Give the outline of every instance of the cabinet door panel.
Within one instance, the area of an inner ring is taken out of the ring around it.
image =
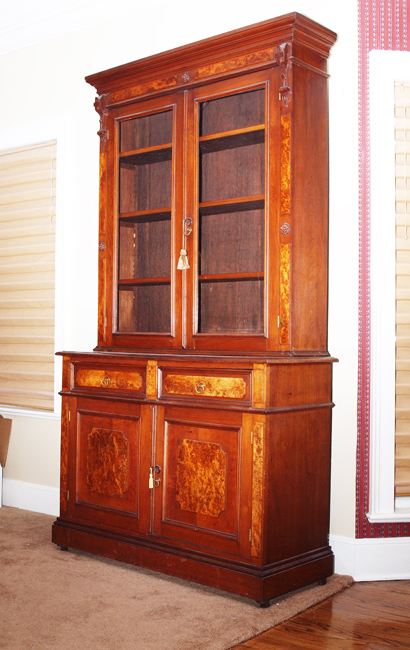
[[[77,410],[71,413],[70,442],[76,452],[70,455],[68,509],[71,516],[110,526],[115,526],[135,532],[142,531],[147,532],[149,523],[149,498],[148,494],[150,414],[149,407],[133,406],[93,400],[78,399]]]
[[[279,212],[280,188],[279,162],[280,150],[278,136],[279,102],[271,102],[271,84],[278,82],[276,71],[262,71],[190,91],[188,106],[189,149],[188,153],[189,183],[187,190],[188,212],[192,219],[192,229],[185,242],[192,268],[187,273],[187,347],[195,349],[236,349],[263,350],[276,345],[277,333],[272,325],[277,321],[280,277],[277,241],[277,221]],[[274,223],[275,237],[268,245]]]
[[[156,462],[162,467],[162,484],[155,492],[155,533],[175,540],[242,555],[249,555],[251,457],[250,430],[242,421],[242,414],[194,410],[181,408],[160,407],[158,417]]]
[[[183,208],[182,167],[183,151],[183,97],[178,95],[143,102],[113,110],[112,136],[109,141],[111,165],[116,169],[113,183],[108,185],[108,199],[112,212],[114,254],[108,261],[113,283],[112,298],[112,318],[108,314],[108,321],[113,323],[113,341],[116,346],[140,348],[181,347],[181,272],[176,273],[176,263],[182,244],[181,224]]]

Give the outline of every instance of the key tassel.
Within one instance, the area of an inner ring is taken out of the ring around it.
[[[181,249],[179,258],[177,266],[177,269],[182,270],[189,269],[190,267],[187,252],[185,249]]]

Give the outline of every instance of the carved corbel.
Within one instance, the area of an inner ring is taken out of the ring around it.
[[[95,109],[99,115],[100,119],[100,128],[97,133],[100,138],[101,147],[104,148],[108,139],[108,131],[106,121],[108,114],[108,110],[106,107],[106,95],[101,95],[96,98],[94,105]]]
[[[291,52],[291,47],[290,43],[284,43],[279,45],[276,51],[275,56],[280,68],[281,76],[281,85],[279,88],[279,98],[284,109],[289,110],[292,96],[291,81],[291,64],[290,60]]]

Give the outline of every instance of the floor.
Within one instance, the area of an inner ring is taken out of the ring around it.
[[[364,648],[374,650],[410,649],[410,580],[397,581],[356,583],[349,588],[307,611],[249,641],[236,646],[233,650],[347,650]]]

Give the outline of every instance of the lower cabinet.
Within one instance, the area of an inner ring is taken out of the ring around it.
[[[150,529],[148,477],[150,462],[150,441],[152,413],[150,407],[135,404],[131,406],[120,402],[81,398],[70,398],[69,406],[68,447],[70,451],[68,459],[67,514],[71,517],[84,521],[127,531],[148,533]]]
[[[138,370],[142,381],[124,382],[121,371],[129,377],[130,369],[115,370],[115,360],[99,372],[88,362],[86,375],[75,359],[66,358],[64,374],[61,461],[61,512],[53,527],[53,541],[62,547],[72,547],[142,566],[250,597],[264,605],[273,597],[312,582],[325,580],[333,571],[333,556],[327,540],[329,522],[331,390],[322,388],[324,366],[304,367],[306,381],[291,394],[294,378],[291,372],[278,374],[282,378],[289,375],[288,390],[282,382],[280,391],[294,402],[304,391],[302,403],[270,408],[268,399],[277,399],[277,391],[269,398],[267,388],[260,387],[261,365],[239,368],[246,380],[245,388],[230,394],[225,389],[227,370],[218,369],[215,390],[209,370],[204,379],[200,368],[178,370],[189,375],[188,386],[193,395],[186,398],[179,375],[177,396],[170,397],[174,379],[167,381],[168,391],[162,398],[161,382],[157,380],[155,392],[145,380],[155,365],[152,360]],[[242,401],[249,399],[250,405],[230,403],[236,398]],[[320,385],[322,404],[318,402],[316,385]],[[256,397],[259,405],[265,395],[265,408],[255,407]],[[197,384],[201,393],[194,396]]]

